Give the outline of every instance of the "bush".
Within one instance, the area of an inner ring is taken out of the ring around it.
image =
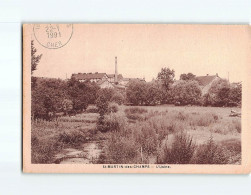
[[[58,142],[60,142],[65,145],[75,146],[79,146],[79,144],[81,144],[85,142],[85,136],[81,131],[75,130],[77,131],[68,132],[64,132],[59,134],[58,137]]]
[[[145,116],[143,114],[148,112],[147,110],[143,108],[133,107],[132,108],[128,108],[124,110],[125,113],[127,118],[133,120],[137,120],[141,121],[145,119]]]
[[[163,153],[163,157],[158,161],[161,161],[157,163],[181,164],[188,164],[192,158],[194,154],[196,147],[196,146],[193,142],[192,137],[182,132],[177,134],[176,134],[174,138],[174,142],[172,144],[171,148],[165,147]]]
[[[228,162],[228,158],[225,154],[225,152],[223,148],[219,146],[214,142],[212,137],[211,137],[206,144],[203,145],[198,148],[194,159],[193,162],[193,163],[198,164],[227,164]]]
[[[113,102],[111,103],[109,103],[108,110],[109,113],[116,113],[119,109],[119,107],[117,103]]]
[[[140,145],[142,149],[143,153],[145,153],[148,155],[154,154],[157,152],[158,138],[157,134],[156,133],[152,127],[147,123],[146,123],[141,126],[142,127],[135,128],[133,134],[134,134],[134,138],[136,143],[140,144]]]
[[[137,146],[136,146],[134,141],[126,138],[114,135],[113,135],[111,139],[109,141],[107,146],[107,150],[106,150],[109,161],[109,162],[106,163],[117,164],[129,164],[137,162],[138,157],[139,153],[137,150]]]
[[[120,105],[123,104],[124,104],[125,100],[124,96],[120,93],[118,92],[114,93],[115,94],[111,97],[111,101],[116,103]]]
[[[97,126],[97,130],[101,131],[102,132],[106,132],[110,131],[119,132],[126,131],[127,123],[127,121],[124,115],[120,113],[112,113],[110,114],[105,116],[101,118],[100,116]]]
[[[101,115],[99,116],[104,116],[108,111],[109,102],[108,101],[105,95],[103,94],[99,95],[99,96],[96,101],[96,105],[98,110],[98,113]]]

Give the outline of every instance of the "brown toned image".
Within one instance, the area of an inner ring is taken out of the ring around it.
[[[251,33],[249,25],[202,25],[148,24],[24,24],[23,29],[23,171],[47,173],[56,172],[79,173],[250,173],[250,153],[249,149],[250,129],[249,121],[251,106],[248,102],[250,98],[250,63]]]

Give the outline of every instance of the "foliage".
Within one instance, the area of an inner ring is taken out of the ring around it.
[[[71,78],[68,82],[58,79],[54,79],[38,78],[37,77],[36,86],[32,87],[31,93],[32,93],[31,103],[32,111],[32,115],[34,119],[40,118],[42,119],[49,120],[58,112],[63,112],[66,114],[80,112],[87,108],[88,104],[92,103],[95,101],[99,87],[94,83],[85,82],[83,83],[77,81]]]
[[[65,82],[59,79],[48,79],[44,80],[41,80],[37,85],[32,91],[32,97],[31,101],[32,115],[34,119],[39,118],[45,119],[46,120],[50,120],[52,116],[48,113],[53,113],[62,111],[63,108],[62,103],[63,101],[67,96],[66,92],[63,90],[65,87]]]
[[[242,92],[242,88],[241,84],[237,85],[233,84],[230,84],[227,80],[221,79],[214,82],[213,83],[210,88],[207,94],[204,95],[203,100],[203,104],[206,106],[210,105],[213,106],[220,106],[218,107],[227,106],[237,106],[241,104]]]
[[[165,67],[166,68],[162,68],[160,72],[158,73],[157,80],[161,82],[165,89],[168,90],[170,89],[171,84],[173,84],[175,75],[175,71]]]
[[[88,104],[92,104],[95,102],[99,88],[96,84],[97,83],[84,82],[80,82],[76,80],[73,78],[71,78],[67,83],[67,91],[70,98],[73,102],[73,107],[76,111],[80,112],[87,108]]]
[[[67,114],[73,110],[73,104],[72,100],[66,99],[65,98],[62,102],[63,111],[64,111],[66,115],[69,115]]]
[[[101,115],[99,116],[104,116],[108,111],[109,102],[105,94],[100,94],[97,99],[96,101],[96,105],[98,110],[98,113]]]
[[[103,119],[98,121],[97,127],[97,131],[98,130],[102,132],[112,131],[115,132],[125,131],[125,130],[127,126],[127,122],[126,118],[123,114],[119,113],[111,113],[111,114],[104,116],[104,118]]]
[[[112,103],[109,103],[108,108],[108,112],[110,113],[114,113],[118,112],[119,108],[118,104],[114,102],[110,102]]]
[[[126,108],[124,111],[126,115],[127,118],[133,121],[136,120],[140,121],[144,119],[145,119],[145,115],[143,114],[147,113],[147,110],[142,108],[136,107],[132,107],[130,108]]]
[[[42,55],[43,54],[37,55],[36,54],[37,50],[34,46],[34,40],[31,40],[31,75],[37,68],[37,66],[41,59]]]
[[[124,96],[119,92],[115,92],[111,98],[111,101],[114,102],[115,102],[120,105],[123,104],[124,104],[125,100]]]
[[[181,164],[188,164],[192,158],[194,154],[196,148],[196,144],[193,141],[192,137],[184,133],[179,133],[174,136],[174,141],[172,144],[171,148],[167,147],[164,148],[164,155],[160,162],[159,163]]]
[[[201,96],[201,90],[197,82],[195,81],[181,81],[179,82],[173,86],[172,91],[173,97],[175,104],[180,105],[185,105],[189,104],[194,105],[199,104]]]
[[[225,154],[225,152],[222,147],[220,147],[214,142],[212,137],[211,136],[207,143],[199,147],[196,153],[195,159],[194,162],[196,164],[227,164],[228,160],[228,158]]]
[[[136,80],[131,82],[130,83],[126,90],[126,94],[128,101],[134,105],[144,105],[146,100],[146,86],[145,82]]]
[[[157,83],[156,82],[152,82],[150,83],[146,83],[145,86],[146,93],[145,100],[145,105],[156,105],[161,103],[162,101],[162,90],[161,86]]]
[[[195,80],[196,75],[192,74],[193,73],[189,73],[187,74],[181,74],[180,76],[180,80],[184,80],[187,81],[191,80]]]

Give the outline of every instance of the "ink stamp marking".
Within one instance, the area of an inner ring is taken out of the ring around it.
[[[73,32],[73,24],[35,24],[33,28],[34,35],[37,41],[44,47],[50,49],[57,49],[62,47],[66,45],[70,40],[72,36]]]

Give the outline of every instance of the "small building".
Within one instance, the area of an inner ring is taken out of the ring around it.
[[[97,83],[98,86],[100,86],[100,88],[114,88],[114,85],[110,82],[107,80],[99,80]]]
[[[107,80],[108,78],[107,74],[105,73],[101,73],[95,72],[97,73],[84,73],[72,74],[72,78],[74,78],[80,82],[88,81],[93,82],[97,82],[101,80]]]

